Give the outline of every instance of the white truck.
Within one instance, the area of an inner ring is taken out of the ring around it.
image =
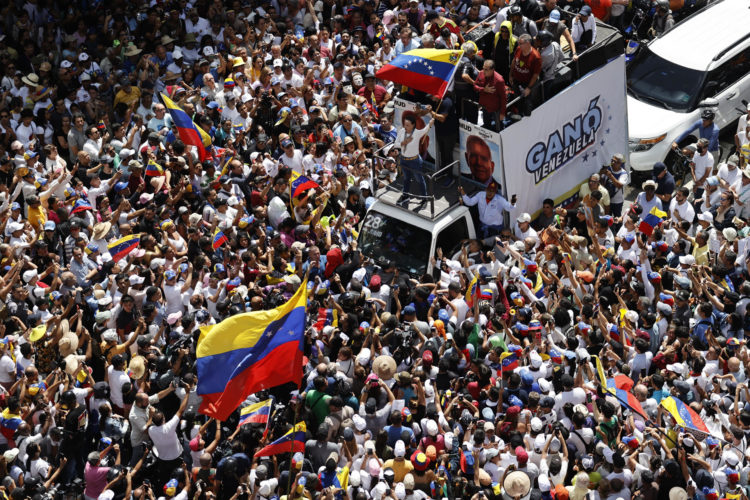
[[[492,178],[501,185],[501,191],[508,200],[515,193],[518,198],[516,208],[504,222],[506,226],[522,213],[529,213],[533,219],[539,214],[543,200],[550,198],[558,205],[565,205],[575,199],[582,182],[609,163],[613,154],[627,154],[627,127],[624,42],[618,31],[599,23],[597,30],[597,42],[576,61],[570,61],[559,70],[558,91],[532,112],[531,116],[520,118],[498,133],[478,129],[477,125],[462,120],[458,147],[460,160],[451,163],[438,161],[439,168],[425,161],[425,172],[429,204],[420,210],[411,210],[397,204],[401,191],[400,177],[395,183],[374,190],[376,199],[363,219],[358,238],[359,249],[376,263],[392,259],[400,270],[414,276],[432,272],[431,258],[440,247],[446,255],[452,255],[465,240],[476,238],[479,218],[470,209],[460,204],[456,186],[445,188],[442,176],[452,171],[460,162],[459,182],[469,194],[483,189],[486,182],[478,182],[465,175],[475,171],[466,143],[476,144],[480,136],[486,145],[485,163],[492,162]],[[385,159],[377,156],[372,168],[376,171]]]

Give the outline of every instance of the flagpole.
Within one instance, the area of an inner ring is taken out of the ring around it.
[[[287,498],[291,498],[292,475],[294,474],[294,467],[293,463],[295,435],[291,441],[291,454],[289,468],[289,475],[287,489]],[[299,416],[299,411],[300,405],[304,403],[301,396],[295,407],[294,419],[293,424],[294,425],[293,432],[296,427]],[[301,286],[307,286],[307,281],[309,277],[309,266],[303,278]],[[302,379],[298,382],[297,395],[300,396],[300,394]],[[307,305],[306,303],[305,312],[305,322],[306,320]],[[305,451],[303,448],[303,462]],[[304,333],[303,331],[303,346],[304,344]]]
[[[294,451],[295,435],[290,441],[291,443],[290,455],[289,474],[287,488],[287,498],[291,498],[292,477],[294,473],[294,463],[293,459],[294,455]],[[300,399],[295,407],[295,410],[293,424],[293,433],[296,434],[295,430],[299,414],[299,406],[304,402]],[[302,384],[298,384],[298,390],[297,388],[298,396]],[[304,459],[304,451],[303,453],[303,461]]]

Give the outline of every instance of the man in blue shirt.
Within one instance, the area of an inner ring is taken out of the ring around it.
[[[690,135],[693,131],[698,130],[699,138],[705,138],[709,140],[709,145],[708,149],[714,158],[718,158],[719,144],[719,136],[720,128],[714,123],[715,113],[712,109],[704,109],[701,113],[701,118],[690,125],[672,144],[672,149],[677,149],[682,141]]]

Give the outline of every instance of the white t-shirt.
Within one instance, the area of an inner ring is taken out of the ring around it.
[[[110,391],[110,398],[113,404],[121,408],[124,407],[122,388],[123,384],[130,382],[129,377],[125,371],[115,370],[113,366],[108,367]]]
[[[704,155],[700,155],[697,151],[693,156],[692,160],[694,164],[694,168],[696,180],[700,180],[705,176],[707,171],[710,172],[713,167],[714,158],[712,154],[708,152]],[[699,186],[703,185],[702,181]]]
[[[166,313],[167,315],[178,312],[184,312],[184,307],[182,299],[182,285],[178,283],[175,285],[164,285],[164,297],[167,303]]]
[[[559,413],[561,412],[563,407],[566,403],[570,403],[574,405],[579,404],[584,404],[586,401],[586,394],[583,388],[576,387],[570,391],[566,391],[559,394],[555,396],[555,403],[554,410]]]
[[[16,378],[16,363],[12,359],[9,354],[4,354],[0,360],[0,383],[7,384],[14,382]]]
[[[176,414],[167,422],[160,426],[151,426],[147,432],[153,443],[155,453],[159,459],[166,461],[174,460],[182,455],[182,447],[176,433],[176,429],[179,423],[179,418]]]
[[[288,167],[294,171],[299,174],[303,174],[303,155],[301,151],[295,149],[292,157],[290,157],[286,154],[282,154],[279,159],[281,163]]]

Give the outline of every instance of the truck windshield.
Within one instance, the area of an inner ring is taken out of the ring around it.
[[[407,224],[402,221],[375,211],[370,211],[365,218],[359,236],[359,247],[364,255],[376,261],[386,259],[394,261],[397,267],[413,275],[421,275],[426,272],[431,242],[431,236],[429,232],[423,229]]]
[[[647,47],[643,47],[637,56],[627,68],[627,85],[631,95],[639,100],[667,109],[686,112],[693,109],[695,99],[701,94],[700,89],[703,79],[703,72],[681,66],[667,60],[655,54]]]

